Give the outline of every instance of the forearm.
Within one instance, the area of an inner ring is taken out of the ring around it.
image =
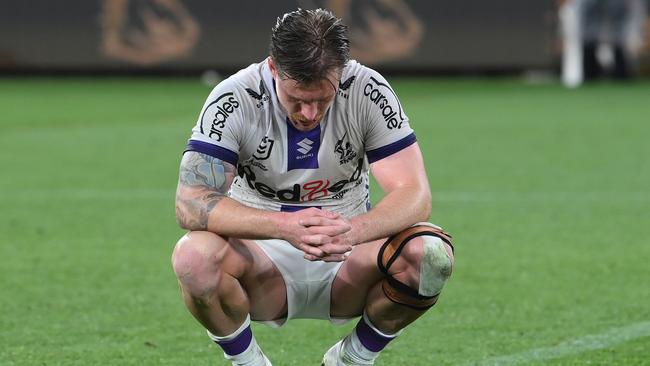
[[[176,204],[176,214],[179,225],[186,230],[201,231],[210,231],[226,237],[235,237],[245,239],[261,239],[276,238],[280,236],[278,223],[283,213],[261,210],[245,206],[238,202],[227,197],[220,197],[214,194],[209,194],[205,197],[188,197],[186,192],[185,195],[177,195]]]
[[[176,217],[180,226],[186,230],[199,231],[210,231],[225,236],[231,236],[241,238],[278,238],[280,234],[278,229],[285,213],[272,212],[249,208],[227,197],[227,193],[237,172],[234,165],[202,153],[190,151],[185,153],[181,162],[179,180],[176,195]]]
[[[258,239],[281,238],[280,226],[280,222],[285,213],[262,210],[248,207],[230,198],[226,198],[220,202],[209,218],[208,223],[208,230],[224,236],[235,237],[245,239]]]
[[[410,226],[417,222],[427,221],[431,211],[431,196],[427,186],[426,188],[418,187],[404,187],[396,190],[389,193],[380,200],[371,210],[364,214],[355,217],[350,220],[352,227],[351,234],[355,243],[363,243],[393,235],[401,230]]]

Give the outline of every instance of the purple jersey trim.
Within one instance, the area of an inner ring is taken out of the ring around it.
[[[314,207],[320,209],[321,209],[321,206],[304,206],[286,205],[281,205],[281,207],[280,211],[283,212],[296,212],[301,210],[310,208]]]
[[[231,340],[225,341],[215,341],[223,350],[228,355],[232,356],[240,354],[246,350],[249,346],[252,340],[252,332],[250,326],[241,333]]]
[[[287,127],[287,155],[288,163],[287,170],[302,169],[319,169],[319,164],[318,159],[321,137],[321,129],[319,124],[314,129],[307,131],[302,131],[295,128],[287,117],[286,121]]]
[[[365,152],[368,158],[369,163],[375,162],[391,155],[411,145],[417,141],[415,134],[413,132],[407,136],[397,141],[379,148]]]
[[[201,141],[195,140],[189,140],[186,150],[184,152],[190,151],[194,151],[202,153],[219,159],[227,162],[231,164],[236,166],[238,161],[238,154],[232,151],[222,147]]]

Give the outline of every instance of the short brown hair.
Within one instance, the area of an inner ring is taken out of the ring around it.
[[[310,10],[300,9],[287,13],[277,19],[277,23],[272,29],[270,44],[270,54],[281,76],[306,84],[327,78],[333,70],[340,70],[348,63],[350,56],[350,44],[347,33],[347,28],[340,19],[334,16],[330,11],[322,9]]]

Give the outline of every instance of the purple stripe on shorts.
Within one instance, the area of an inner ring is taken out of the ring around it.
[[[387,344],[395,338],[393,337],[386,337],[379,334],[374,330],[366,323],[364,318],[362,317],[359,321],[356,327],[356,332],[359,339],[363,346],[369,350],[373,352],[378,352],[384,349]]]
[[[223,350],[228,355],[232,356],[240,354],[246,350],[249,346],[251,342],[252,338],[252,330],[249,326],[237,336],[231,340],[223,341],[215,341]]]

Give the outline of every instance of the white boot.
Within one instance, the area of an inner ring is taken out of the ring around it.
[[[361,359],[352,355],[357,352],[351,352],[353,345],[351,341],[351,336],[348,336],[338,342],[326,352],[323,358],[321,366],[366,366],[374,364],[374,357],[376,357],[376,353],[373,353],[373,361],[361,360]],[[359,352],[363,350],[355,350]]]
[[[224,353],[225,358],[232,360],[232,366],[273,366],[269,360],[265,355],[259,346],[254,338],[253,338],[251,343],[248,349],[241,354],[233,356],[228,355]]]

